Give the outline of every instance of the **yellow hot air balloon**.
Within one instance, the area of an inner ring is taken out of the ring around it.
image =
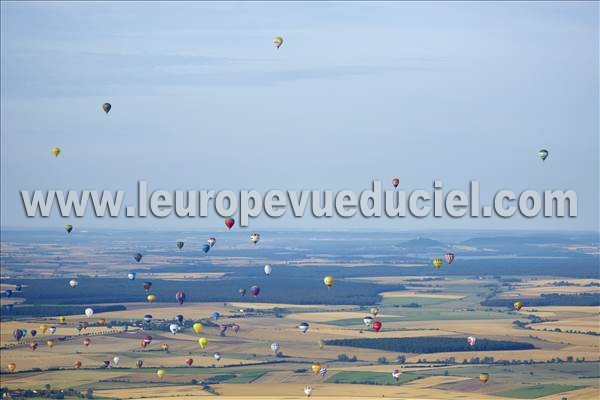
[[[15,371],[16,369],[16,363],[9,363],[7,366],[7,368],[11,373]]]
[[[59,315],[58,320],[60,323],[64,323],[66,319],[65,316],[60,316]]]
[[[321,367],[320,363],[315,363],[311,366],[311,370],[316,374],[320,373]]]
[[[47,341],[47,345],[49,348],[53,348],[54,346],[54,342],[53,340],[49,340]]]
[[[325,342],[323,340],[319,340],[318,343],[320,349],[323,349],[325,346]]]
[[[200,334],[202,332],[203,326],[201,323],[198,322],[193,324],[193,329],[196,334]]]
[[[156,299],[156,296],[152,294],[151,294],[147,296],[147,300],[149,303],[153,303]]]
[[[479,376],[479,380],[484,383],[487,383],[489,379],[489,374],[487,373],[481,373]]]
[[[165,343],[166,344],[162,344],[161,346],[162,350],[167,351],[168,351],[169,347],[169,345]]]
[[[518,311],[520,311],[523,305],[521,301],[516,301],[514,304],[514,309]]]
[[[208,343],[208,339],[206,337],[202,337],[198,339],[198,343],[201,349],[205,349],[206,348]]]
[[[39,327],[40,331],[44,334],[46,333],[49,327],[47,324],[41,324]]]
[[[442,265],[443,264],[443,260],[441,258],[437,258],[433,260],[432,263],[434,266],[434,267],[439,269]]]
[[[53,147],[51,150],[52,154],[56,157],[61,153],[61,149],[58,147]]]
[[[280,36],[275,36],[273,39],[273,43],[276,48],[280,48],[283,43],[283,38]]]
[[[324,277],[323,281],[326,287],[327,286],[329,288],[333,287],[334,279],[332,276],[327,276],[325,277]]]
[[[162,379],[165,374],[165,370],[163,369],[158,369],[156,373],[159,378]]]

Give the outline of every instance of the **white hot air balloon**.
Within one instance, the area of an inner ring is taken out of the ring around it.
[[[219,352],[215,352],[214,355],[215,360],[220,361],[221,358],[221,354]]]
[[[363,322],[365,326],[369,327],[372,323],[373,322],[373,318],[369,316],[367,316],[363,318]]]
[[[177,324],[170,324],[169,329],[170,330],[172,334],[176,334],[180,330],[180,326]]]
[[[307,332],[309,328],[309,324],[306,322],[302,322],[297,326],[299,330],[303,333],[305,333]]]
[[[78,281],[74,279],[73,279],[69,281],[69,284],[71,288],[74,288],[78,286]]]
[[[264,266],[264,272],[266,275],[270,275],[272,271],[272,267],[268,264]]]
[[[120,359],[118,356],[114,356],[116,357],[113,357],[113,362],[116,367],[119,363]]]
[[[397,381],[398,381],[401,375],[401,370],[399,369],[394,369],[392,372],[392,377]]]
[[[468,342],[469,346],[474,346],[476,342],[476,337],[473,336],[469,336],[467,339],[467,344]]]
[[[306,397],[310,397],[312,393],[313,390],[311,386],[307,386],[304,388],[304,392],[306,396]]]
[[[208,245],[212,248],[216,243],[216,238],[212,237],[210,237],[207,241]]]
[[[277,354],[280,348],[280,347],[279,343],[275,342],[270,345],[271,349],[274,354]]]
[[[86,308],[85,311],[85,315],[89,318],[94,315],[94,310],[91,308]]]
[[[252,233],[250,237],[250,239],[255,245],[260,239],[260,234],[258,233]]]
[[[55,327],[57,326],[50,326],[49,329],[50,334],[54,334],[55,333],[57,328]]]

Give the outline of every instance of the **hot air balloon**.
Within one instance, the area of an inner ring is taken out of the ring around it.
[[[225,221],[225,223],[226,227],[230,230],[234,225],[235,224],[235,220],[232,218],[227,218]]]
[[[214,360],[220,361],[221,357],[222,358],[220,353],[219,352],[215,352],[213,356],[216,359]]]
[[[276,48],[279,49],[283,43],[283,38],[280,36],[275,36],[273,39],[273,43]]]
[[[26,337],[28,333],[28,330],[26,329],[22,329],[23,333],[23,337]]]
[[[12,373],[13,372],[15,372],[16,368],[16,363],[8,363],[7,366],[8,371]]]
[[[33,343],[29,343],[28,346],[32,351],[35,351],[36,350],[38,346],[37,342],[31,342]]]
[[[55,333],[57,329],[56,326],[50,326],[49,328],[49,332],[50,334],[54,334]]]
[[[208,339],[206,337],[202,337],[198,339],[198,343],[201,349],[205,349],[206,348],[208,343]]]
[[[194,331],[196,334],[200,334],[202,332],[203,326],[201,323],[197,322],[195,323],[194,323],[192,327]]]
[[[307,397],[311,397],[312,392],[313,390],[311,386],[307,386],[304,388],[304,392],[306,396]]]
[[[311,371],[312,369],[313,373],[317,374],[319,373],[321,369],[321,365],[317,362],[311,366]]]
[[[147,294],[151,289],[152,285],[152,282],[147,282],[149,281],[145,282],[144,281],[143,287]]]
[[[80,369],[82,365],[82,362],[79,360],[77,360],[73,365],[76,369]]]
[[[137,368],[141,368],[143,365],[143,360],[138,360],[136,363]]]
[[[334,280],[332,276],[328,276],[324,277],[323,281],[326,287],[331,288],[333,286]]]
[[[309,324],[306,322],[302,322],[297,326],[299,330],[303,333],[305,333],[307,332],[309,328]]]
[[[392,372],[392,377],[397,381],[398,381],[401,375],[401,370],[399,369],[394,369]]]
[[[369,316],[365,316],[363,319],[363,321],[364,325],[368,327],[369,326],[370,326],[373,321],[373,318]]]
[[[324,349],[325,345],[325,342],[323,340],[319,340],[318,343],[319,347],[321,350]]]
[[[202,248],[201,248],[204,253],[208,253],[208,251],[209,251],[211,247],[207,244],[202,245]]]
[[[393,178],[392,181],[392,186],[393,184],[394,188],[398,188],[396,187],[398,186],[400,182],[399,178]]]
[[[147,344],[147,345],[151,343],[153,339],[152,336],[148,335],[144,337],[143,342]]]
[[[158,369],[156,373],[159,378],[162,379],[165,374],[165,370],[163,369]]]
[[[83,325],[81,322],[79,323],[75,326],[79,333],[83,328]]]
[[[104,103],[102,106],[103,111],[107,114],[108,114],[112,107],[110,103]]]
[[[58,157],[61,152],[61,149],[58,147],[54,147],[51,149],[51,153],[56,157]]]
[[[15,291],[20,292],[22,289],[22,284],[16,284],[15,287]]]
[[[379,312],[379,308],[377,307],[373,307],[370,309],[370,313],[374,316],[377,316]]]
[[[238,292],[241,296],[245,296],[246,292],[246,289],[239,289]]]
[[[176,324],[170,324],[169,329],[170,330],[172,334],[176,334],[180,330],[180,326]]]
[[[147,323],[151,322],[152,318],[153,318],[152,315],[148,314],[146,314],[143,319],[145,323],[146,322]]]
[[[101,326],[105,326],[106,322],[106,320],[102,318],[103,319],[99,319],[98,321],[98,325]]]
[[[538,156],[543,162],[547,158],[549,154],[548,150],[544,149],[542,149],[538,151]]]
[[[322,376],[320,377],[324,377],[326,376],[328,371],[327,368],[321,368],[319,372],[319,374]]]
[[[191,367],[193,363],[193,359],[192,358],[188,358],[185,360],[185,364],[189,367]]]
[[[18,341],[22,340],[21,339],[24,335],[24,331],[21,329],[15,329],[13,332],[13,337]]]
[[[481,373],[479,376],[479,380],[484,383],[487,383],[489,379],[489,374],[487,373]]]
[[[37,330],[33,329],[32,329],[30,333],[32,337],[35,337],[37,334]]]
[[[108,368],[110,364],[110,361],[108,360],[104,360],[102,366],[102,368]]]
[[[176,245],[178,249],[182,249],[184,245],[184,242],[182,241],[178,241],[177,240]]]
[[[64,316],[60,316],[59,315],[58,320],[60,323],[65,323],[66,317]]]
[[[179,314],[176,316],[176,320],[180,323],[178,324],[183,324],[184,322],[184,316],[182,314]]]
[[[69,284],[71,288],[74,288],[78,286],[78,281],[74,279],[73,279],[69,281]]]
[[[143,340],[140,342],[140,346],[143,348],[146,348],[148,345],[148,343]]]
[[[270,275],[272,271],[272,267],[268,264],[264,266],[264,272],[266,275]]]
[[[39,327],[39,329],[43,332],[41,333],[45,334],[49,327],[47,324],[41,324]]]
[[[380,331],[382,327],[382,323],[379,321],[375,321],[371,324],[371,328],[376,332],[378,332]]]
[[[184,292],[182,291],[178,291],[175,296],[177,301],[181,305],[183,304],[186,298],[186,296]]]
[[[445,254],[445,259],[448,264],[452,264],[455,258],[455,254],[450,252],[449,252]]]
[[[258,233],[252,233],[250,237],[250,239],[255,245],[260,239],[260,234]]]
[[[85,339],[84,337],[83,343],[87,348],[90,345],[91,341],[91,339],[87,337]]]
[[[252,296],[256,297],[258,296],[260,292],[260,288],[257,286],[253,286],[250,288],[250,292]]]
[[[166,352],[168,352],[169,348],[169,345],[165,343],[161,345],[161,349]]]
[[[220,317],[220,313],[216,311],[211,314],[211,318],[216,319],[214,320],[218,320]]]
[[[116,357],[113,357],[113,362],[116,367],[119,363],[120,359],[118,356],[114,356]]]
[[[94,314],[94,310],[91,308],[86,308],[85,311],[85,315],[89,318]]]
[[[129,272],[128,275],[128,279],[131,280],[135,280],[136,276],[136,272]]]
[[[65,224],[67,225],[64,225],[64,227],[67,233],[69,234],[71,233],[73,229],[73,225],[69,224]]]
[[[235,333],[237,334],[240,328],[241,327],[237,324],[232,324],[232,328]]]
[[[151,294],[147,296],[147,300],[149,303],[153,303],[156,299],[156,296],[152,294]]]
[[[513,306],[515,310],[520,311],[523,305],[524,304],[520,301],[516,301]]]
[[[143,255],[140,253],[135,253],[133,257],[134,257],[135,261],[139,263],[142,259]]]
[[[442,266],[443,262],[441,258],[435,258],[432,262],[432,263],[436,269],[438,269]]]
[[[476,341],[476,337],[472,336],[470,336],[467,338],[467,342],[469,346],[474,346]]]
[[[4,292],[7,298],[8,298],[12,297],[13,293],[14,292],[10,289],[6,289]]]
[[[275,354],[277,354],[280,348],[280,347],[279,343],[275,342],[273,343],[272,343],[270,347],[272,352]]]
[[[49,348],[53,348],[55,343],[54,340],[49,340],[47,341],[47,345]]]
[[[210,238],[207,241],[207,242],[211,248],[216,244],[216,238],[212,237],[208,237]]]

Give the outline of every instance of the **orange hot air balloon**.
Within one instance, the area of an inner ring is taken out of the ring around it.
[[[146,341],[142,340],[140,344],[140,345],[142,348],[146,348],[148,344]]]
[[[320,372],[321,368],[321,367],[320,363],[316,362],[318,363],[314,363],[311,367],[311,371],[312,369],[313,373],[318,374]]]
[[[87,348],[90,345],[91,341],[91,339],[86,337],[85,339],[84,337],[83,343]]]
[[[79,360],[78,360],[72,365],[77,369],[81,368],[82,364],[83,363]]]
[[[399,178],[393,178],[392,181],[392,186],[393,184],[394,188],[398,188],[397,187],[400,183],[400,182]]]
[[[225,220],[225,224],[229,230],[234,226],[235,222],[236,221],[232,218],[228,218]]]
[[[514,309],[518,311],[520,311],[523,305],[524,304],[520,301],[516,301],[514,304]]]
[[[9,363],[7,366],[8,371],[11,372],[11,373],[16,371],[16,363]]]
[[[105,326],[106,322],[106,320],[104,319],[99,319],[98,321],[98,325],[101,326]]]

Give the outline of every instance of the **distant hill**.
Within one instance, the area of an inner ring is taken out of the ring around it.
[[[448,247],[443,243],[434,239],[426,238],[420,237],[406,241],[399,244],[398,247],[406,249],[445,249]]]

